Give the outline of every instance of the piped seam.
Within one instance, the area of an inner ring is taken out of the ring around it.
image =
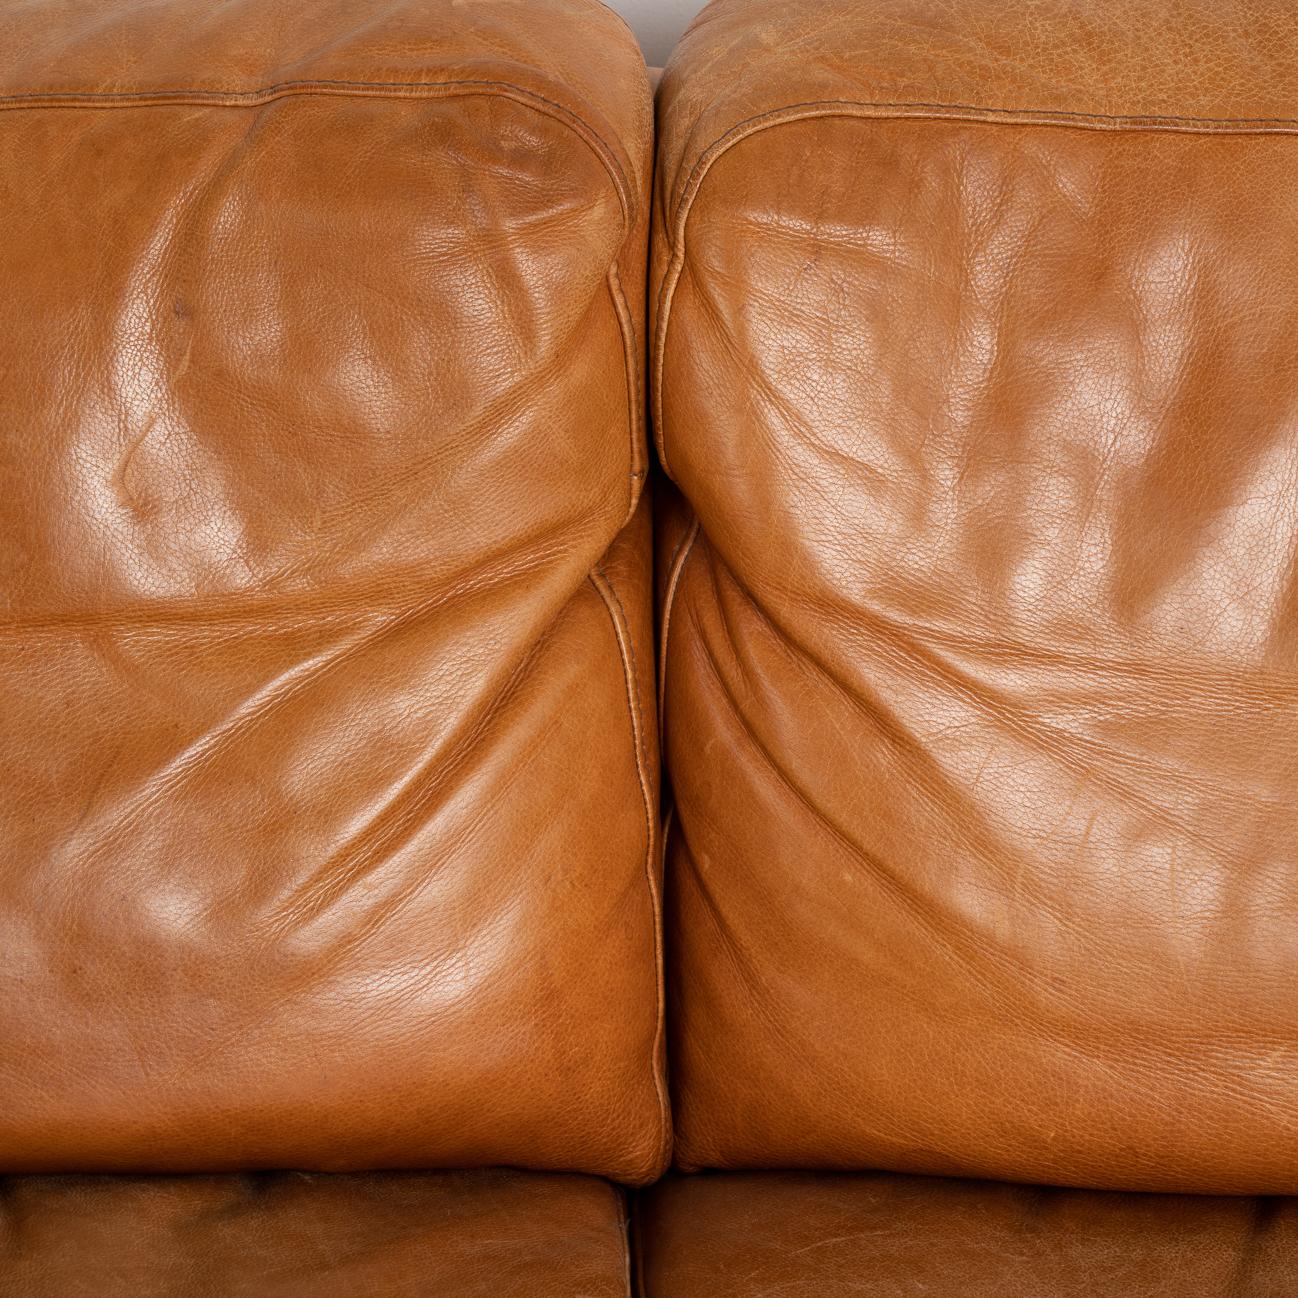
[[[659,739],[660,747],[663,741],[665,716],[665,692],[668,640],[672,613],[685,564],[694,546],[699,530],[699,521],[696,515],[689,529],[677,546],[669,565],[669,579],[663,602],[659,648],[658,713]]]
[[[656,1016],[651,1068],[659,1111],[658,1158],[667,1150],[670,1131],[670,1111],[662,1065],[665,1047],[665,991],[663,967],[664,950],[660,891],[654,869],[657,835],[655,830],[656,808],[646,762],[644,730],[638,682],[638,667],[624,607],[611,582],[601,567],[597,566],[589,574],[589,580],[604,604],[612,625],[623,671],[637,773],[642,796],[646,841],[644,869],[652,916],[655,974]]]

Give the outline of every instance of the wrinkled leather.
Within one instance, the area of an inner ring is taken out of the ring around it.
[[[675,801],[668,851],[673,1090],[683,1166],[888,1169],[1127,1189],[1252,1193],[1298,1192],[1298,278],[1293,273],[1298,234],[1298,22],[1282,3],[970,3],[717,0],[680,45],[663,79],[656,263],[657,435],[696,523],[675,519],[663,595],[665,754]]]
[[[647,506],[636,507],[645,468],[640,372],[651,109],[643,63],[626,27],[594,0],[326,0],[7,1],[0,8],[0,234],[3,524],[0,533],[0,1167],[8,1171],[436,1167],[503,1163],[650,1179],[666,1159],[657,922],[656,769]]]
[[[883,1174],[732,1174],[666,1180],[645,1196],[636,1218],[642,1298],[941,1298],[1290,1298],[1298,1281],[1298,1204],[1296,1200],[1143,1195],[1045,1189]]]
[[[0,1297],[5,1298],[421,1298],[629,1298],[627,1240],[622,1194],[606,1183],[584,1177],[492,1171],[430,1174],[400,1173],[342,1176],[296,1173],[165,1178],[117,1177],[17,1178],[0,1182]]]

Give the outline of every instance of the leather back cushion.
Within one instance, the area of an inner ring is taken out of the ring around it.
[[[630,34],[589,0],[361,3],[93,3],[19,5],[1,21],[0,145],[4,513],[0,563],[0,1166],[8,1170],[531,1165],[647,1178],[664,1160],[655,907],[648,516],[634,509],[645,465],[638,376],[650,133],[648,85]]]
[[[669,843],[673,1068],[685,1165],[889,1168],[1128,1188],[1276,1192],[1298,1191],[1298,275],[1297,27],[1282,4],[1106,4],[754,3],[723,0],[708,11],[666,71],[659,202],[657,356],[663,457],[695,513],[665,537],[665,745],[676,805]]]

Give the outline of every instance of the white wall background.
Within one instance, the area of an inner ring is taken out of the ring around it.
[[[649,66],[662,66],[680,34],[706,0],[605,0],[611,7],[626,18],[639,38]]]

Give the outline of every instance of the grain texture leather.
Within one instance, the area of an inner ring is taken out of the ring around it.
[[[623,1195],[604,1181],[575,1176],[490,1171],[340,1175],[294,1173],[183,1177],[31,1177],[0,1180],[0,1298],[370,1298],[629,1298],[629,1264]]]
[[[663,527],[664,747],[675,803],[668,846],[672,1069],[683,1166],[884,1169],[1122,1189],[1242,1193],[1298,1192],[1298,136],[1298,28],[1290,4],[1214,0],[1149,3],[716,0],[681,43],[663,78],[654,273],[657,426],[664,460],[683,495]]]
[[[637,1217],[641,1298],[1003,1298],[1291,1298],[1298,1261],[1298,1200],[1119,1194],[880,1174],[793,1174],[785,1173],[668,1179],[646,1195]]]
[[[11,1171],[435,1168],[501,1163],[650,1179],[666,1158],[657,923],[656,765],[641,363],[652,104],[630,32],[595,0],[331,0],[305,5],[286,0],[5,0],[0,6],[0,232],[3,530],[0,535],[0,1168]]]

